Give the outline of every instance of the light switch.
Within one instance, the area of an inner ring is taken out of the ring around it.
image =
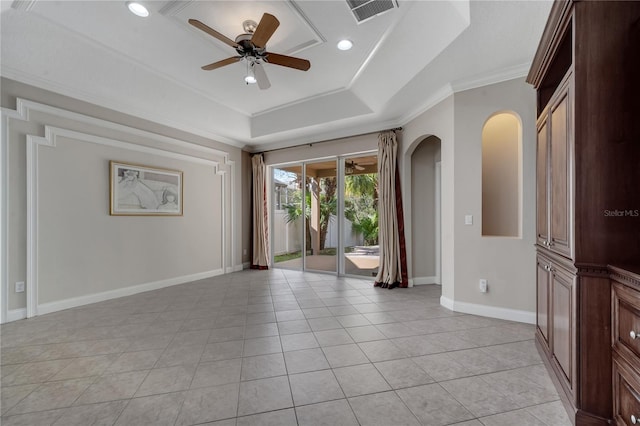
[[[465,215],[465,225],[472,225],[473,223],[473,216],[471,215]]]

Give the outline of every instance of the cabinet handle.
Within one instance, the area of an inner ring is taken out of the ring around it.
[[[554,242],[550,242],[552,241],[548,242],[548,245],[549,247],[554,246]]]
[[[638,337],[638,333],[637,335],[636,332],[632,330],[629,334],[630,334],[631,339],[635,339],[634,340]]]
[[[638,420],[638,419],[635,415],[631,415],[631,418],[630,419],[632,424],[637,424]]]

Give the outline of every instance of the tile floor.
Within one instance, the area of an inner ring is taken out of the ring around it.
[[[561,426],[570,424],[534,346],[534,326],[450,312],[439,305],[440,287],[432,286],[390,290],[373,288],[370,281],[299,272],[276,270],[272,271],[246,271],[81,307],[3,325],[1,329],[1,412],[3,425],[221,425],[438,425],[491,426],[532,425]]]

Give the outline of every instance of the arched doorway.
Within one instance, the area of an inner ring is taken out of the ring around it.
[[[411,198],[412,236],[411,243],[412,263],[411,270],[413,284],[441,284],[441,175],[440,171],[441,157],[441,140],[435,136],[428,136],[418,143],[411,154]]]

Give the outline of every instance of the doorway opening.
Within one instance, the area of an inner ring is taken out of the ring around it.
[[[435,136],[429,136],[420,142],[412,153],[411,158],[412,240],[411,238],[413,284],[441,284],[441,140]]]
[[[276,268],[335,273],[339,275],[376,276],[379,264],[377,198],[377,153],[371,152],[357,155],[271,166],[271,202],[272,222],[271,229],[272,265]]]

